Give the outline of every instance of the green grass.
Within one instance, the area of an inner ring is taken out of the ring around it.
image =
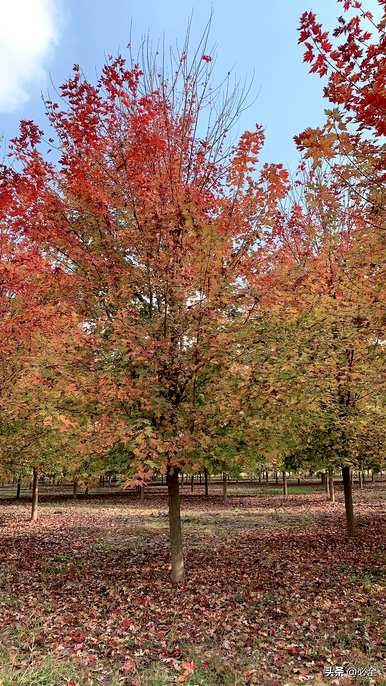
[[[72,663],[58,661],[48,657],[38,666],[28,666],[21,668],[10,666],[0,667],[0,686],[68,686],[71,682],[78,686],[99,686],[103,684],[107,686],[115,686],[127,682],[121,678],[97,678],[78,669]],[[243,686],[245,682],[242,676],[234,670],[230,664],[218,656],[210,656],[207,661],[203,662],[199,659],[194,661],[195,667],[185,682],[189,686]],[[156,665],[140,672],[139,676],[141,686],[167,686],[176,682],[176,678],[184,673],[184,667],[178,672]]]
[[[234,670],[230,663],[227,662],[222,658],[213,654],[205,662],[198,659],[194,660],[195,667],[184,683],[188,686],[243,686],[247,683],[242,676]],[[140,678],[141,686],[166,686],[176,683],[176,676],[179,677],[178,673],[173,674],[164,668],[156,667],[152,667],[141,673]],[[184,673],[182,669],[181,675]]]
[[[72,665],[66,662],[60,662],[47,658],[38,666],[30,666],[20,669],[13,667],[0,667],[0,682],[1,686],[66,686],[71,681],[75,682],[77,686],[82,686],[89,683],[83,675],[80,675],[78,670]]]

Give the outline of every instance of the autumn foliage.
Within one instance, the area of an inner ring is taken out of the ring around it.
[[[325,96],[332,106],[321,129],[307,129],[295,139],[303,160],[293,181],[281,164],[258,165],[265,134],[259,124],[231,145],[228,133],[244,102],[244,93],[227,91],[223,101],[213,102],[212,59],[204,50],[191,57],[185,50],[175,60],[173,74],[159,73],[151,59],[139,66],[120,57],[108,60],[95,83],[88,82],[76,64],[71,77],[60,88],[60,101],[45,100],[50,130],[49,138],[31,121],[22,121],[19,134],[10,144],[10,162],[1,167],[0,382],[1,459],[12,474],[31,468],[43,473],[64,464],[76,475],[98,473],[106,463],[119,464],[123,478],[141,484],[155,473],[168,476],[173,582],[183,580],[183,565],[178,478],[180,472],[250,469],[266,460],[285,470],[292,460],[337,469],[362,464],[366,454],[381,462],[383,407],[382,362],[384,358],[383,301],[385,162],[385,17],[377,23],[359,2],[346,1],[332,36],[321,27],[312,11],[302,14],[299,38],[311,71],[326,79]]]

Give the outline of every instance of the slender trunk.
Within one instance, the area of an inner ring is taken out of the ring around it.
[[[200,471],[199,476],[199,482],[201,486],[202,483],[202,474]]]
[[[363,473],[360,469],[358,473],[359,485],[359,487],[362,491],[363,487]]]
[[[191,478],[191,493],[195,492],[194,491],[194,475],[192,475]]]
[[[223,474],[223,501],[226,502],[227,500],[227,475],[225,474]]]
[[[276,470],[275,475],[275,481],[277,485],[278,483],[278,473]]]
[[[333,470],[329,469],[328,475],[329,485],[329,497],[331,502],[335,504],[335,494],[334,483]]]
[[[330,481],[328,475],[328,474],[326,471],[325,478],[325,485],[327,498],[330,499]]]
[[[324,485],[325,481],[325,474],[323,473],[321,473],[321,484]]]
[[[179,480],[178,469],[173,469],[173,472],[168,472],[167,478],[168,488],[169,519],[170,537],[171,565],[171,578],[173,584],[177,584],[183,581],[184,575],[184,564],[182,542],[181,520],[180,509]]]
[[[17,481],[16,498],[16,499],[20,499],[21,489],[21,478],[19,477]]]
[[[144,486],[142,483],[139,488],[140,489],[139,492],[139,496],[141,501],[144,501]]]
[[[73,496],[76,500],[77,497],[78,489],[78,483],[76,479],[74,479],[73,484]]]
[[[298,486],[300,486],[301,482],[301,480],[299,476],[297,480]]]
[[[374,482],[374,470],[371,470],[371,481]]]
[[[36,468],[33,468],[32,494],[32,499],[31,518],[31,522],[36,522],[38,519],[38,472]]]
[[[288,495],[288,487],[287,476],[286,471],[283,471],[282,474],[283,491],[283,495],[286,496]]]
[[[268,483],[269,479],[268,471],[267,469],[265,473],[266,483]]]
[[[204,468],[204,482],[205,492],[205,496],[208,497],[208,473],[207,468]]]
[[[89,486],[87,485],[85,489],[84,495],[87,496],[89,493]]]
[[[354,518],[353,509],[352,488],[352,484],[351,479],[350,470],[349,466],[342,466],[342,473],[344,489],[345,505],[346,519],[348,536],[350,537],[354,536]]]
[[[261,471],[259,471],[258,476],[258,482],[260,486],[261,484]]]

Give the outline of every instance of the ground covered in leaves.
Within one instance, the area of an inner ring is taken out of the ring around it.
[[[386,484],[379,483],[354,494],[359,529],[355,540],[346,539],[341,491],[335,506],[326,502],[324,493],[297,494],[284,498],[277,494],[246,498],[231,497],[226,505],[219,498],[187,497],[182,501],[186,560],[186,582],[176,589],[169,584],[167,519],[166,498],[153,496],[141,503],[133,497],[43,503],[39,524],[30,525],[28,503],[0,504],[0,684],[42,684],[86,684],[148,686],[185,683],[189,686],[241,685],[280,686],[299,684],[385,684],[386,639],[385,528]],[[349,668],[373,668],[366,676],[348,677]],[[338,667],[346,671],[342,679],[331,673]]]

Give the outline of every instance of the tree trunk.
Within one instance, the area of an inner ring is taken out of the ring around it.
[[[275,475],[275,481],[277,485],[278,483],[278,473],[276,470]]]
[[[78,483],[76,479],[74,479],[73,484],[73,496],[76,500],[77,497],[78,489]]]
[[[329,469],[328,475],[329,485],[329,497],[331,502],[335,504],[335,494],[334,483],[333,470]]]
[[[169,470],[167,477],[168,491],[169,517],[170,539],[171,563],[171,578],[173,584],[177,584],[183,581],[184,575],[184,566],[182,540],[179,487],[179,478],[178,469],[173,469],[172,474]]]
[[[359,487],[362,491],[363,487],[363,474],[361,470],[359,470],[358,475]]]
[[[208,497],[208,471],[206,467],[204,470],[204,480],[205,492],[205,496]]]
[[[301,484],[301,480],[299,476],[297,480],[298,486],[302,485]]]
[[[325,478],[325,485],[327,498],[330,499],[330,481],[328,475],[328,474],[326,471]]]
[[[33,468],[33,472],[32,493],[32,499],[31,518],[31,522],[36,522],[38,519],[38,472],[36,468]]]
[[[351,479],[350,470],[349,466],[342,466],[342,473],[344,489],[345,505],[346,519],[348,536],[350,537],[354,536],[354,518],[353,509],[352,488],[352,484]]]
[[[192,475],[191,478],[191,493],[195,492],[194,491],[194,475]]]
[[[282,474],[283,491],[283,495],[286,496],[288,495],[288,487],[287,476],[286,471],[283,471]]]
[[[259,471],[258,476],[258,482],[260,486],[261,484],[261,471]]]
[[[16,498],[16,499],[20,499],[21,489],[21,478],[19,477],[17,481]]]
[[[223,474],[223,501],[226,502],[227,500],[227,475],[225,474]]]
[[[269,480],[269,476],[268,471],[267,469],[265,473],[266,482],[267,484]]]
[[[374,471],[372,468],[371,473],[371,481],[374,482]]]
[[[144,501],[144,486],[142,483],[139,487],[139,493],[140,501]]]
[[[86,497],[89,493],[89,486],[87,485],[85,489],[84,494]]]

